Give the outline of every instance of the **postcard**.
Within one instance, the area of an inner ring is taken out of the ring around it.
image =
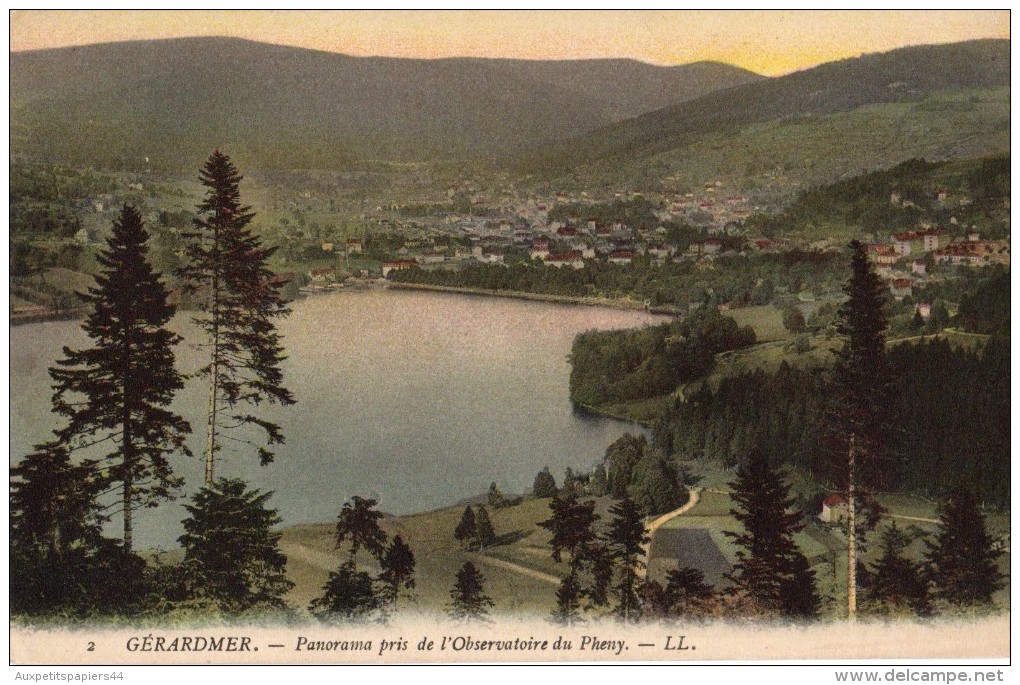
[[[17,10],[10,13],[10,665],[27,680],[41,667],[76,667],[90,679],[106,679],[116,666],[411,664],[822,664],[877,680],[1001,680],[1010,655],[1010,57],[1009,11],[269,11]]]

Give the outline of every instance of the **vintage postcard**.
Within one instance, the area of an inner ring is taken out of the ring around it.
[[[88,679],[109,679],[118,666],[526,663],[826,664],[838,679],[1001,680],[1011,652],[1010,284],[1010,21],[1009,11],[14,11],[9,14],[10,664],[26,680],[41,666],[72,666]]]

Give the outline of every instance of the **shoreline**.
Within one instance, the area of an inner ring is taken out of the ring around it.
[[[533,293],[524,291],[494,290],[489,289],[400,282],[387,282],[384,287],[394,289],[415,290],[459,294],[487,297],[494,297],[562,304],[604,307],[636,311],[643,311],[652,314],[674,316],[679,315],[679,311],[666,307],[657,306],[653,307],[637,300],[574,296]]]

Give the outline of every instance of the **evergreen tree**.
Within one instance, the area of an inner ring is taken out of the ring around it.
[[[451,601],[448,612],[453,619],[465,621],[484,622],[488,615],[488,608],[494,606],[493,600],[484,593],[484,577],[477,569],[472,562],[466,561],[458,572],[456,582],[450,593]]]
[[[649,449],[634,467],[631,486],[627,489],[643,515],[658,515],[677,509],[687,502],[689,494],[674,468],[669,464],[661,453]]]
[[[413,552],[400,535],[396,535],[387,549],[381,561],[381,571],[379,579],[383,586],[383,600],[392,607],[396,602],[402,589],[408,591],[413,590],[415,586],[415,580],[414,576],[416,563]]]
[[[906,556],[905,551],[911,541],[910,537],[893,522],[883,533],[881,539],[881,557],[872,565],[867,595],[879,612],[895,614],[901,612],[905,609],[921,615],[926,615],[932,612],[927,583],[921,565],[912,561]]]
[[[92,307],[81,328],[95,342],[92,348],[80,350],[63,349],[65,357],[49,372],[54,381],[53,411],[69,419],[67,425],[56,432],[56,441],[73,449],[109,443],[115,446],[98,463],[111,484],[120,484],[124,550],[131,551],[133,540],[133,513],[138,506],[154,506],[160,500],[170,499],[182,481],[174,475],[167,455],[176,451],[190,454],[183,441],[190,430],[188,423],[168,408],[176,391],[183,387],[183,381],[175,366],[173,347],[182,339],[165,328],[175,310],[168,302],[168,291],[147,260],[147,235],[138,209],[124,205],[106,248],[96,257],[103,269],[96,277],[96,284],[80,297]]]
[[[602,497],[608,492],[608,483],[605,468],[603,464],[597,464],[593,471],[589,483],[589,493],[594,497]]]
[[[475,532],[474,537],[478,543],[480,549],[484,550],[486,546],[491,545],[496,539],[494,528],[488,513],[484,506],[478,505],[475,516]]]
[[[455,539],[462,542],[466,542],[469,546],[476,537],[476,522],[473,508],[469,505],[467,505],[457,526],[454,532]]]
[[[682,618],[699,618],[708,615],[711,610],[711,605],[715,597],[714,588],[706,582],[703,572],[698,569],[678,565],[678,568],[671,570],[667,573],[667,583],[664,589],[664,600],[667,616]]]
[[[272,493],[249,490],[244,480],[219,478],[214,484],[202,487],[193,499],[193,504],[184,505],[191,516],[183,522],[185,533],[179,539],[185,551],[184,563],[191,597],[212,599],[222,610],[235,613],[258,607],[280,608],[284,606],[283,596],[294,584],[285,577],[286,558],[278,548],[280,534],[272,529],[282,521],[276,511],[265,506]]]
[[[644,455],[648,447],[647,440],[644,436],[637,437],[628,433],[619,438],[606,449],[605,460],[608,476],[608,493],[618,499],[626,497],[633,478],[633,471]]]
[[[533,493],[536,498],[543,498],[554,497],[557,493],[557,487],[554,478],[550,472],[548,467],[546,467],[536,475],[533,486]]]
[[[594,502],[590,501],[581,504],[573,494],[554,499],[550,502],[551,518],[537,524],[553,533],[550,542],[553,561],[561,562],[564,550],[570,555],[572,562],[582,556],[586,548],[596,541],[596,535],[592,527],[599,517],[594,511]]]
[[[887,482],[889,470],[887,450],[889,439],[889,417],[894,395],[893,374],[886,355],[886,289],[869,260],[865,246],[857,241],[852,241],[851,275],[846,288],[848,298],[838,310],[837,331],[844,339],[844,344],[837,352],[828,392],[826,423],[832,478],[838,488],[846,493],[848,505],[848,616],[852,621],[856,615],[857,567],[858,532],[856,517],[858,499],[867,500],[873,490]]]
[[[82,615],[128,611],[143,597],[145,561],[102,536],[101,526],[107,520],[96,500],[104,484],[96,476],[95,463],[72,464],[66,449],[54,444],[41,446],[10,470],[10,565],[17,570],[10,575],[10,611],[15,614],[43,614]]]
[[[585,595],[584,589],[579,581],[577,572],[572,569],[557,588],[556,595],[556,608],[553,612],[552,619],[555,623],[568,626],[577,624],[581,619],[582,601]]]
[[[569,553],[569,574],[561,583],[557,596],[560,616],[564,620],[572,620],[582,597],[588,597],[593,604],[601,606],[608,602],[608,588],[613,572],[613,557],[599,541],[593,526],[599,517],[595,512],[595,503],[591,501],[580,503],[574,495],[567,494],[553,499],[550,503],[552,517],[537,524],[551,532],[550,543],[553,561],[562,562],[564,552]],[[590,579],[590,583],[586,585],[581,575]]]
[[[745,529],[741,533],[723,531],[739,547],[733,573],[727,576],[734,584],[737,591],[747,596],[766,611],[793,617],[810,617],[817,613],[819,602],[814,583],[814,574],[793,540],[793,535],[803,529],[801,512],[791,510],[794,502],[780,472],[770,464],[763,453],[756,451],[751,453],[732,484],[732,497],[738,507],[730,512]]]
[[[577,479],[571,467],[567,467],[565,471],[562,488],[565,492],[576,492]]]
[[[323,588],[323,595],[310,603],[309,610],[323,620],[359,621],[368,617],[379,608],[380,602],[375,592],[372,578],[366,572],[358,570],[352,560],[342,562],[337,571],[330,572],[329,578]]]
[[[978,507],[973,494],[968,488],[958,487],[944,504],[940,516],[940,528],[934,542],[930,544],[926,557],[930,568],[930,575],[935,587],[936,597],[957,606],[987,605],[992,603],[994,593],[1003,586],[1003,579],[996,562],[1003,552],[995,546],[991,537],[987,532],[985,519]]]
[[[274,250],[262,246],[261,241],[248,227],[254,216],[249,207],[241,205],[239,188],[242,177],[228,157],[216,149],[202,169],[199,181],[208,189],[205,198],[198,206],[199,215],[194,221],[196,231],[188,235],[187,264],[178,272],[193,291],[198,291],[204,296],[203,315],[195,321],[206,333],[210,360],[203,370],[209,379],[205,457],[205,480],[207,485],[214,481],[214,465],[226,431],[252,425],[263,429],[267,446],[257,446],[261,464],[269,464],[274,456],[269,447],[283,442],[284,438],[277,424],[251,413],[247,407],[266,402],[289,406],[296,400],[282,384],[281,364],[285,357],[274,320],[290,313],[277,290],[281,285],[265,264]]]
[[[639,592],[639,572],[646,567],[643,560],[645,553],[645,547],[650,541],[645,529],[644,522],[637,504],[629,498],[624,498],[613,505],[609,511],[613,516],[606,535],[606,544],[618,565],[619,571],[619,580],[614,588],[618,602],[616,614],[624,622],[636,622],[641,614]]]
[[[494,480],[490,485],[487,495],[487,501],[489,506],[494,509],[499,509],[506,506],[506,498],[497,486],[496,482]]]
[[[362,547],[377,559],[381,560],[386,548],[387,536],[380,528],[378,522],[382,517],[382,513],[374,509],[377,503],[374,499],[355,496],[342,506],[335,529],[335,548],[340,549],[346,541],[350,539],[350,561],[354,563],[356,554]]]

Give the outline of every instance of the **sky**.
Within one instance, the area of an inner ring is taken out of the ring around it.
[[[627,57],[665,66],[707,60],[726,62],[767,75],[778,75],[830,61],[915,44],[953,42],[978,38],[1010,38],[1009,10],[907,11],[838,10],[830,11],[645,10],[641,11],[415,10],[310,11],[256,10],[17,10],[10,13],[10,50],[19,51],[116,41],[213,35],[234,37],[355,55],[430,58],[464,56],[536,59],[565,59]]]

